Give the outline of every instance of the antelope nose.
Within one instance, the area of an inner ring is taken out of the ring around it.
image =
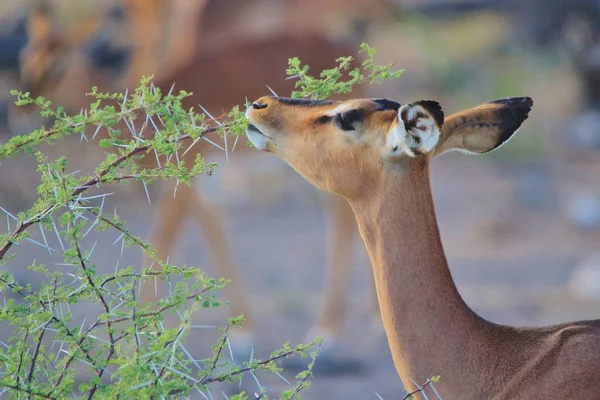
[[[268,105],[266,102],[258,100],[258,101],[253,102],[251,106],[252,106],[253,109],[258,109],[256,110],[263,109],[264,109],[268,107]]]

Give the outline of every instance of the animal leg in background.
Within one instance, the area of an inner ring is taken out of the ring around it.
[[[166,260],[177,238],[183,227],[183,222],[186,215],[191,215],[202,230],[207,240],[208,249],[218,269],[217,276],[233,280],[224,290],[232,304],[231,314],[235,316],[244,314],[246,321],[244,325],[245,330],[252,331],[253,323],[241,279],[237,276],[237,272],[230,255],[228,241],[221,223],[214,211],[208,205],[196,192],[194,188],[181,183],[178,188],[175,196],[173,196],[173,187],[166,188],[157,208],[155,220],[151,229],[150,240],[157,252],[158,257],[162,260]],[[141,301],[146,302],[155,301],[164,296],[163,281],[159,280],[156,284],[156,289],[154,282],[148,281],[142,288]],[[144,266],[148,267],[152,264],[154,270],[158,270],[158,265],[152,263],[148,256],[144,255]]]

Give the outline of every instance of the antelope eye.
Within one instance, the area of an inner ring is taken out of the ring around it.
[[[351,110],[340,113],[335,116],[335,120],[337,124],[342,130],[347,131],[351,131],[355,130],[356,123],[361,123],[364,119],[364,111],[357,109]]]

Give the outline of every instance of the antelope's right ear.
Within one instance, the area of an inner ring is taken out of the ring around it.
[[[523,122],[527,119],[533,103],[532,99],[528,97],[520,97],[494,101],[448,116],[444,123],[438,144],[433,152],[433,156],[452,150],[460,150],[476,154],[483,154],[498,148],[514,135]]]
[[[49,4],[45,1],[36,1],[32,9],[29,13],[27,20],[27,33],[31,41],[36,41],[50,38],[54,33],[54,26],[52,13]]]

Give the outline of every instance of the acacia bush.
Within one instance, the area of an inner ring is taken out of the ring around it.
[[[27,93],[15,92],[18,105],[37,105],[42,115],[54,120],[52,128],[41,128],[27,135],[13,137],[0,147],[0,161],[23,152],[36,157],[40,179],[36,201],[30,209],[14,215],[1,207],[6,216],[6,233],[0,234],[0,291],[6,299],[0,315],[1,329],[12,333],[6,342],[0,341],[0,393],[8,393],[12,399],[81,397],[106,399],[188,397],[195,392],[203,398],[212,399],[211,386],[217,382],[234,382],[249,374],[259,387],[256,397],[268,398],[269,394],[256,378],[256,371],[263,370],[281,377],[290,387],[280,395],[285,399],[297,398],[309,386],[314,360],[318,353],[319,337],[312,343],[292,346],[288,343],[264,358],[253,357],[240,365],[232,362],[228,330],[243,323],[243,316],[232,318],[220,330],[220,337],[214,345],[210,357],[196,360],[186,347],[185,339],[193,329],[202,329],[191,322],[195,311],[225,306],[215,295],[228,282],[208,276],[200,268],[173,265],[159,259],[151,245],[133,234],[116,214],[105,210],[105,185],[139,181],[145,186],[159,180],[175,180],[178,184],[190,184],[198,175],[209,174],[218,166],[205,162],[199,154],[192,166],[180,162],[180,157],[200,140],[210,140],[208,135],[230,135],[236,140],[245,133],[246,119],[238,106],[220,121],[194,109],[182,109],[182,99],[193,94],[184,91],[163,93],[152,84],[151,78],[142,78],[140,86],[131,93],[101,93],[94,87],[89,95],[94,102],[78,115],[71,115],[42,98],[33,98]],[[392,71],[392,65],[380,66],[374,62],[374,49],[362,44],[366,56],[361,68],[350,69],[352,57],[339,58],[335,67],[314,77],[297,58],[290,59],[287,74],[298,81],[292,97],[321,98],[350,91],[358,83],[374,83],[399,77],[401,71]],[[83,244],[85,238],[105,230],[113,231],[122,247],[136,247],[147,253],[159,268],[140,271],[132,266],[117,268],[113,273],[99,273],[94,255],[102,250]],[[92,170],[70,171],[67,156],[52,161],[40,150],[41,144],[53,144],[76,134],[88,143],[105,149],[105,159]],[[6,267],[10,260],[10,269],[27,268],[18,262],[20,244],[26,240],[60,255],[65,260],[54,268],[35,262],[28,266],[30,273],[43,275],[43,283],[38,289],[26,282],[18,282]],[[307,370],[297,375],[294,384],[284,379],[276,361],[293,354],[313,358]],[[143,282],[158,279],[169,281],[169,294],[155,303],[141,304],[138,300],[139,287]],[[91,303],[100,310],[77,319],[70,307]],[[157,158],[156,166],[147,166],[136,161],[147,156]],[[177,321],[172,328],[165,323],[166,313],[174,315]],[[41,240],[35,241],[29,233],[39,229]],[[241,392],[230,398],[245,399],[249,395]]]

